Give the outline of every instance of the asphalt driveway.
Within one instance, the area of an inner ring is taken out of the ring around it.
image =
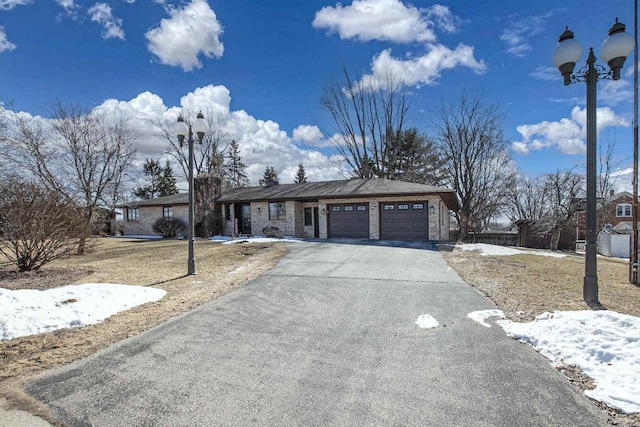
[[[607,425],[603,414],[530,347],[507,338],[500,327],[486,328],[466,317],[469,312],[494,308],[489,300],[461,281],[436,250],[319,242],[291,243],[291,251],[276,268],[241,289],[145,333],[119,343],[90,358],[44,376],[26,386],[27,392],[48,404],[62,421],[69,425],[121,426],[128,425],[180,426],[197,425],[385,426],[514,426],[556,426]],[[431,314],[441,325],[434,329],[421,329],[414,323],[422,314]]]

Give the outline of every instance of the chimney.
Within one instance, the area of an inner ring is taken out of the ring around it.
[[[610,189],[610,196],[614,196],[615,192],[614,189]]]

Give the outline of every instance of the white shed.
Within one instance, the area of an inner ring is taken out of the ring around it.
[[[597,245],[598,249],[598,253],[607,256],[621,258],[629,258],[630,234],[621,232],[609,227],[605,227],[599,232]]]

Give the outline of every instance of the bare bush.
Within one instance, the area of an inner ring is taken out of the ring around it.
[[[57,194],[33,183],[15,180],[10,180],[0,185],[0,253],[22,272],[36,270],[52,260],[71,254],[76,250],[78,238],[88,233],[84,228],[86,222],[82,220],[82,210]]]
[[[160,217],[153,223],[152,228],[155,232],[159,234],[164,238],[174,238],[179,235],[183,235],[187,228],[186,222],[182,219],[178,217],[172,218],[164,217]]]

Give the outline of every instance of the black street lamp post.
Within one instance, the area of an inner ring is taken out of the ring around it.
[[[177,135],[180,145],[182,148],[186,137],[188,145],[188,240],[188,264],[187,275],[196,275],[194,243],[195,236],[194,227],[194,156],[193,150],[195,141],[193,137],[194,130],[201,145],[205,133],[207,132],[209,128],[201,111],[192,126],[185,123],[181,114],[178,118],[174,130]]]
[[[591,304],[598,304],[598,284],[596,256],[597,252],[596,191],[596,144],[597,135],[596,118],[596,84],[598,79],[607,79],[618,80],[620,76],[620,70],[635,43],[633,37],[626,33],[624,24],[616,21],[609,31],[609,37],[603,44],[600,52],[602,59],[608,63],[610,70],[608,71],[602,66],[596,63],[596,58],[591,47],[586,61],[587,65],[574,73],[575,65],[582,55],[582,47],[568,28],[561,34],[558,44],[553,53],[553,62],[559,69],[564,78],[564,85],[584,81],[587,87],[586,100],[586,111],[587,161],[586,165],[587,183],[586,190],[587,196],[586,205],[586,239],[585,272],[583,287],[583,300]]]

